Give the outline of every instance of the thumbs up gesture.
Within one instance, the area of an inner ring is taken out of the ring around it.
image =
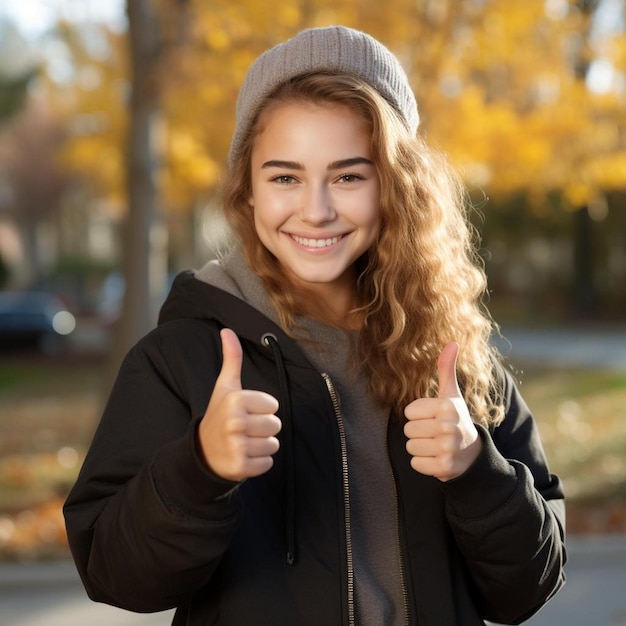
[[[465,472],[479,455],[482,449],[482,442],[460,391],[456,373],[456,363],[459,347],[457,343],[449,343],[443,350],[438,360],[439,393],[437,398],[425,398],[414,400],[405,409],[406,423],[404,429],[407,440],[406,449],[412,457],[411,465],[417,472],[437,478],[442,481],[447,481],[457,477]]]
[[[281,422],[275,414],[278,409],[278,402],[273,396],[261,391],[242,389],[241,374],[243,354],[237,335],[231,329],[224,329],[220,332],[223,355],[223,364],[215,385],[208,407],[199,427],[199,441],[205,461],[215,474],[227,480],[239,481],[265,473],[273,466],[273,455],[279,450],[279,443],[276,437],[281,428]]]

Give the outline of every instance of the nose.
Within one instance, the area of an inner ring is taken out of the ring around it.
[[[316,225],[322,224],[336,219],[336,212],[332,205],[331,198],[326,185],[311,185],[308,189],[303,199],[303,203],[301,211],[301,218],[304,222]]]

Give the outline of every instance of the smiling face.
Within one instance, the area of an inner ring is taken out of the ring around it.
[[[256,231],[261,242],[276,258],[294,285],[305,287],[330,303],[340,300],[350,304],[355,293],[356,279],[355,263],[375,241],[380,227],[379,194],[379,179],[372,158],[370,134],[363,120],[344,105],[322,105],[294,102],[274,105],[264,112],[260,121],[261,131],[254,139],[251,162],[251,197]]]

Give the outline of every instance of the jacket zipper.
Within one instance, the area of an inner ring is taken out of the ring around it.
[[[405,622],[406,626],[411,626],[413,622],[411,614],[411,603],[409,597],[407,582],[407,573],[405,559],[406,551],[404,548],[406,544],[406,540],[404,528],[402,521],[403,516],[397,477],[391,454],[389,442],[390,440],[389,421],[387,435],[387,446],[392,473],[395,492],[396,510],[396,537],[400,559],[400,570],[402,593],[405,615]]]
[[[338,396],[329,375],[323,372],[322,376],[325,382],[330,396],[338,426],[339,431],[342,469],[342,479],[344,503],[345,534],[346,542],[347,582],[348,622],[350,626],[355,626],[354,574],[351,529],[350,504],[350,494],[348,468],[347,447],[344,421],[340,409]]]
[[[411,626],[410,610],[410,606],[407,588],[407,583],[405,561],[403,547],[403,543],[401,537],[401,514],[399,505],[397,503],[396,508],[396,536],[399,558],[401,585],[405,619],[405,626]],[[398,492],[397,485],[395,485],[395,474],[394,477],[394,484],[396,495],[396,502],[398,502]]]

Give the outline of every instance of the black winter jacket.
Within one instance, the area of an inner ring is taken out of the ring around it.
[[[351,624],[354,610],[349,533],[349,489],[342,418],[331,380],[312,365],[299,348],[278,326],[237,297],[197,280],[190,271],[177,277],[156,329],[131,349],[122,366],[76,484],[69,495],[64,509],[71,550],[90,598],[141,613],[176,608],[175,626],[336,626]],[[549,472],[533,419],[510,378],[503,374],[507,410],[504,423],[490,431],[479,429],[485,445],[480,457],[464,475],[445,484],[412,470],[406,450],[402,419],[389,419],[388,449],[396,481],[406,607],[412,626],[476,626],[487,620],[517,625],[538,610],[564,582],[563,495],[559,480]],[[269,473],[237,484],[218,478],[203,463],[196,446],[197,424],[203,416],[221,366],[220,328],[228,326],[238,334],[244,351],[242,383],[245,388],[264,390],[280,400],[281,448]]]

